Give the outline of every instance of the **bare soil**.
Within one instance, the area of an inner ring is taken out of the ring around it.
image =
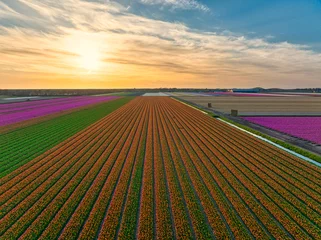
[[[204,107],[208,107],[208,103],[212,103],[212,109],[226,114],[230,114],[232,109],[238,110],[238,114],[244,116],[255,115],[276,115],[280,116],[284,115],[297,116],[316,116],[321,115],[321,97],[296,96],[292,97],[246,97],[224,96],[180,96],[181,99],[191,102]]]

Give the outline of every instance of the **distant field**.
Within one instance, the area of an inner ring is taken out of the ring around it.
[[[0,126],[3,126],[35,118],[55,113],[64,111],[89,105],[112,100],[118,98],[114,96],[97,97],[89,96],[85,96],[83,97],[78,97],[58,98],[46,100],[23,102],[3,104],[0,105]]]
[[[189,96],[208,96],[204,93],[192,92],[164,92],[170,96],[176,97]]]
[[[140,96],[144,94],[143,92],[118,92],[116,93],[100,94],[94,96]]]
[[[296,92],[278,92],[274,94],[282,94],[291,95],[304,96],[319,97],[321,97],[321,93],[312,93]]]
[[[257,124],[288,134],[293,136],[307,140],[321,145],[321,117],[244,117],[244,119]]]
[[[204,92],[203,94],[215,96],[223,96],[248,97],[282,97],[297,96],[301,96],[299,95],[293,94],[289,95],[291,94],[280,93],[282,94],[274,93],[248,93],[230,92]]]
[[[42,100],[46,100],[55,98],[57,97],[37,96],[20,97],[4,96],[0,96],[0,107],[2,103],[3,104],[12,103],[24,102],[35,101]]]
[[[168,94],[167,93],[157,92],[159,93],[155,92],[157,93],[152,92],[150,93],[145,93],[141,96],[145,96],[143,97],[147,96],[151,96],[158,97],[156,96],[163,97],[168,96]]]
[[[29,162],[0,179],[0,239],[103,239],[195,239],[318,239],[321,235],[321,169],[260,140],[168,97],[137,97],[87,128],[49,150],[39,155]],[[11,155],[10,159],[17,159],[22,152],[20,139],[16,139],[16,144],[8,139],[7,143],[18,150],[6,152]],[[37,142],[42,143],[53,137],[49,132]]]
[[[295,115],[293,116],[302,115],[321,115],[321,98],[317,97],[303,97],[305,96],[297,97],[251,97],[221,96],[217,97],[213,96],[181,96],[180,98],[187,101],[191,102],[207,107],[208,103],[212,103],[212,108],[218,111],[225,113],[230,113],[232,108],[238,110],[240,115],[277,115],[275,116],[284,115]]]

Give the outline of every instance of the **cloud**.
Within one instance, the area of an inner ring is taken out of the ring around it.
[[[321,54],[313,51],[307,46],[291,44],[286,42],[270,43],[266,39],[252,38],[226,33],[205,32],[191,28],[181,23],[174,23],[150,19],[130,13],[126,8],[111,1],[94,2],[74,0],[55,1],[45,0],[29,0],[23,1],[23,9],[30,9],[25,13],[21,10],[20,1],[10,5],[3,2],[1,9],[10,9],[11,14],[0,19],[0,79],[5,79],[5,83],[1,82],[2,87],[18,86],[23,87],[31,85],[39,87],[76,87],[71,85],[78,81],[77,87],[200,87],[249,87],[253,86],[272,87],[319,87],[321,72]],[[99,69],[89,74],[82,64],[87,56],[92,57],[92,52],[101,62]],[[23,19],[23,24],[12,24]]]
[[[140,0],[141,3],[149,5],[156,5],[169,6],[173,8],[174,9],[193,10],[198,10],[206,12],[209,12],[210,10],[206,5],[202,4],[195,0]]]

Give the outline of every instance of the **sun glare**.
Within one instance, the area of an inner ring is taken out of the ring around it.
[[[80,53],[79,60],[80,67],[91,72],[99,70],[100,64],[100,57],[98,51],[97,51],[93,49],[86,49],[86,51],[82,51],[84,52]]]
[[[73,58],[73,64],[77,63],[76,64],[80,70],[85,70],[89,74],[97,72],[102,68],[102,57],[103,47],[102,40],[98,34],[77,32],[70,36],[66,40],[66,46],[68,50],[73,52],[73,53],[77,54],[76,58]]]

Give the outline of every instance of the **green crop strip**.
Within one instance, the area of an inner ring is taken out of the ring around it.
[[[135,97],[124,97],[112,101],[96,105],[87,109],[84,109],[43,122],[23,128],[17,129],[8,133],[0,135],[0,178],[11,172],[45,152],[56,145],[92,124],[120,107],[132,100]]]

